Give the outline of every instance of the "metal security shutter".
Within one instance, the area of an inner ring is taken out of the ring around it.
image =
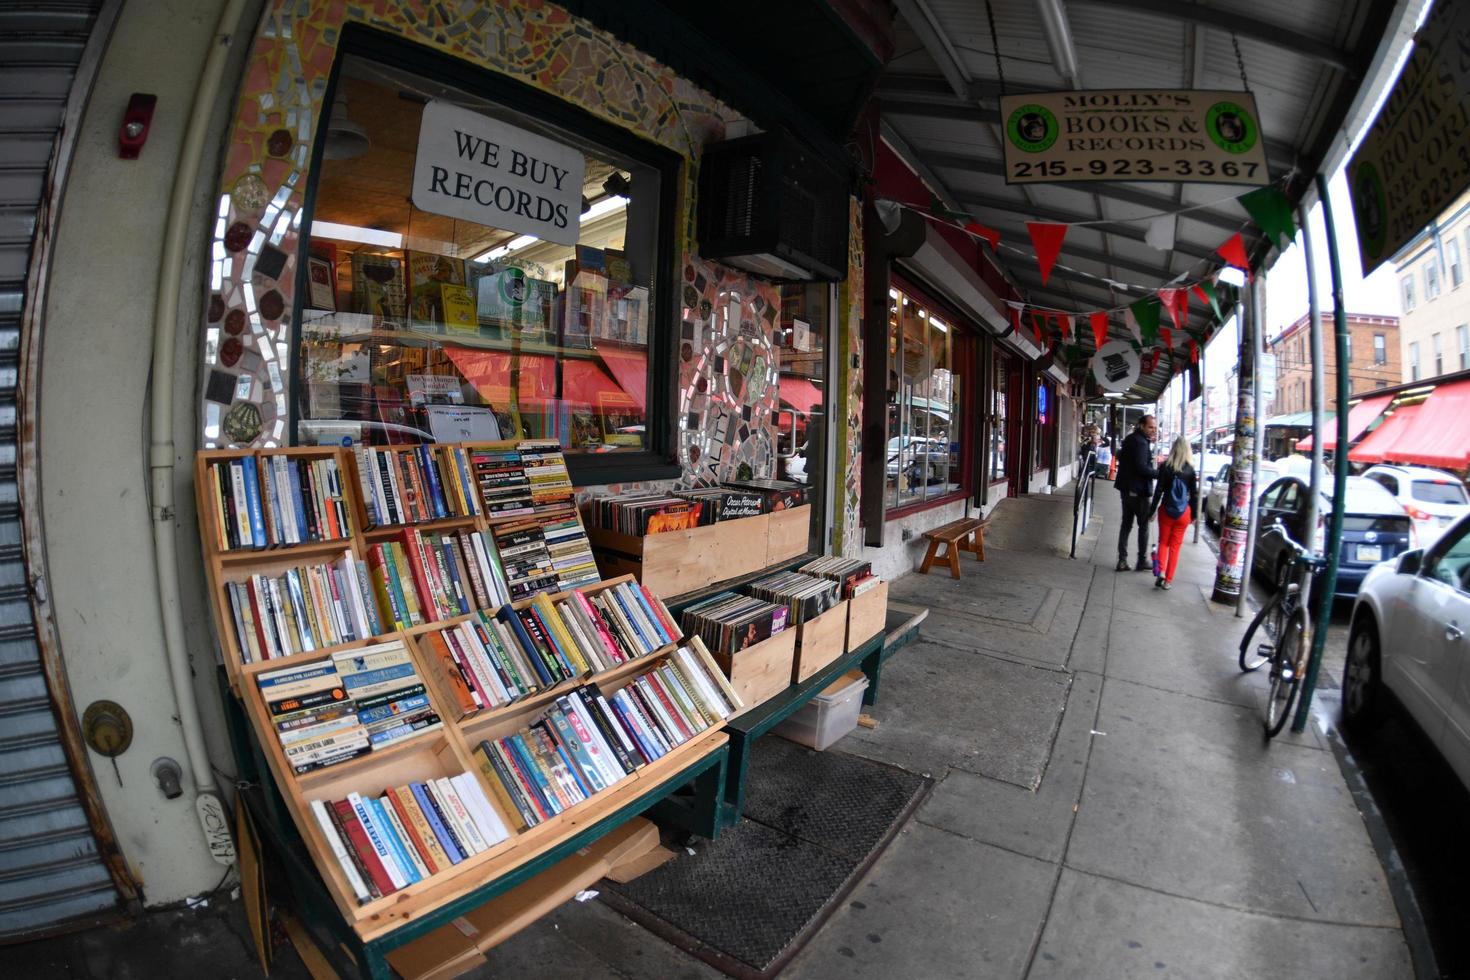
[[[101,2],[15,2],[0,0],[0,940],[42,931],[69,920],[115,907],[119,896],[98,850],[60,742],[42,667],[26,582],[17,488],[17,383],[22,315],[30,250],[53,148],[77,68]]]

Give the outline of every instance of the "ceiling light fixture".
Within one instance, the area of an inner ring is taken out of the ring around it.
[[[472,262],[481,263],[495,260],[539,242],[539,238],[529,235],[523,235],[473,258]],[[626,207],[629,201],[626,197],[614,196],[601,199],[580,215],[580,222],[584,224],[588,222],[612,213]]]
[[[320,220],[311,222],[311,233],[313,238],[326,238],[388,248],[401,248],[403,244],[403,236],[398,233]]]
[[[329,160],[347,160],[363,155],[371,148],[371,142],[363,126],[349,118],[345,91],[339,88],[335,98],[328,124],[326,138],[323,150],[324,157]]]

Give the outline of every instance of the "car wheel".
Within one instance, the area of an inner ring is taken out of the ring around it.
[[[1380,644],[1375,624],[1369,616],[1361,616],[1353,625],[1349,639],[1342,686],[1342,715],[1344,726],[1360,731],[1371,727],[1380,719],[1382,695]]]

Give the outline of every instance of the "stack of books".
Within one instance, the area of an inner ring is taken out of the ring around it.
[[[209,463],[209,479],[207,489],[215,514],[216,539],[220,550],[255,549],[351,538],[352,530],[336,459],[270,455],[257,460],[253,455]]]
[[[805,623],[835,606],[838,601],[838,583],[826,578],[795,572],[784,572],[761,578],[742,586],[742,590],[760,599],[785,605],[788,610],[787,625],[795,625]]]
[[[401,640],[336,653],[330,657],[259,674],[255,679],[288,762],[298,774],[330,766],[441,727],[441,720],[430,702],[423,682]]]
[[[409,738],[442,728],[442,721],[429,699],[425,685],[402,641],[396,640],[368,647],[342,651],[331,655],[343,688],[354,704],[359,722],[373,750],[383,749]]]
[[[404,629],[469,613],[476,608],[497,608],[511,597],[493,540],[484,533],[467,530],[428,534],[415,529],[406,529],[397,540],[371,544],[367,558],[370,580],[382,621],[393,629]]]
[[[470,452],[470,461],[479,491],[484,515],[491,520],[532,514],[533,501],[530,483],[519,451],[515,449],[477,449]]]
[[[644,657],[676,642],[679,636],[672,616],[660,600],[634,581],[589,593],[579,590],[555,597],[542,592],[519,608],[504,607],[495,618],[480,612],[476,617],[423,635],[422,642],[434,653],[435,675],[447,703],[455,705],[462,718],[480,711],[501,707],[546,688]]]
[[[468,453],[454,445],[420,445],[399,449],[359,446],[354,451],[364,507],[369,527],[413,524],[442,519],[473,516],[478,513],[479,503]]]
[[[568,505],[549,508],[514,521],[496,524],[491,530],[513,602],[543,591],[564,591],[597,583],[599,578],[591,547],[575,507]]]
[[[803,573],[824,577],[838,583],[840,598],[847,599],[860,595],[880,584],[882,580],[872,573],[871,563],[860,559],[835,556],[827,556],[810,562],[799,569]]]
[[[531,723],[510,735],[481,741],[475,749],[476,759],[502,809],[517,831],[546,821],[624,779],[637,770],[718,724],[742,706],[707,654],[682,646],[661,664],[630,679],[622,688],[608,696],[596,685],[584,685],[558,698]]]
[[[573,489],[565,459],[559,443],[553,440],[521,442],[518,446],[521,464],[524,468],[531,494],[533,508],[569,504],[573,499]]]
[[[350,792],[344,800],[313,800],[309,806],[360,905],[381,898],[447,869],[509,838],[508,830],[472,773],[413,782],[385,790],[379,798]]]
[[[725,591],[685,608],[682,621],[685,634],[699,637],[710,650],[722,655],[729,655],[754,645],[782,632],[787,626],[789,611],[786,605]]]
[[[306,652],[310,652],[385,633],[366,564],[348,550],[336,562],[290,568],[278,576],[254,574],[240,581],[224,583],[238,648],[244,662],[255,662]]]

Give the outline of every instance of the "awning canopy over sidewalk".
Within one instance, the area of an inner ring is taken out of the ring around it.
[[[1348,438],[1350,444],[1365,432],[1372,423],[1378,419],[1393,400],[1392,396],[1379,396],[1362,400],[1350,409],[1348,420]],[[1322,448],[1326,451],[1336,450],[1337,442],[1337,426],[1326,426],[1327,422],[1335,420],[1335,413],[1323,412],[1324,427]],[[1296,450],[1303,452],[1310,452],[1313,446],[1313,439],[1310,435],[1297,443]],[[1306,424],[1311,425],[1311,414],[1306,412],[1308,419]]]
[[[1354,462],[1371,464],[1384,462],[1387,454],[1391,448],[1397,446],[1404,435],[1413,425],[1422,406],[1417,404],[1402,407],[1391,413],[1380,426],[1349,451],[1348,458]]]
[[[936,200],[900,202],[927,211],[959,233],[968,218],[1000,234],[994,256],[1030,307],[1082,315],[1058,349],[1076,378],[1096,351],[1085,313],[1109,310],[1108,339],[1133,339],[1122,310],[1160,290],[1200,281],[1222,268],[1218,247],[1240,232],[1253,267],[1263,262],[1271,245],[1237,198],[1249,187],[1161,181],[1007,183],[999,96],[1072,89],[1164,90],[1248,88],[1256,97],[1270,177],[1294,205],[1307,194],[1314,174],[1334,170],[1348,146],[1340,131],[1367,114],[1385,60],[1390,66],[1403,7],[1390,0],[1262,0],[1239,9],[1163,0],[993,0],[988,5],[954,0],[897,0],[896,51],[878,85],[882,137],[928,186]],[[1209,305],[1195,296],[1188,303],[1187,320],[1145,347],[1164,352],[1126,394],[1132,402],[1155,401],[1190,360],[1190,343],[1198,343],[1215,319]],[[1067,224],[1056,265],[1043,278],[1027,223]]]
[[[1421,405],[1401,408],[1393,418],[1416,407],[1418,411],[1410,416],[1412,420],[1394,442],[1385,448],[1384,459],[1390,462],[1408,463],[1441,468],[1459,472],[1470,466],[1470,380],[1456,382],[1436,388]]]

